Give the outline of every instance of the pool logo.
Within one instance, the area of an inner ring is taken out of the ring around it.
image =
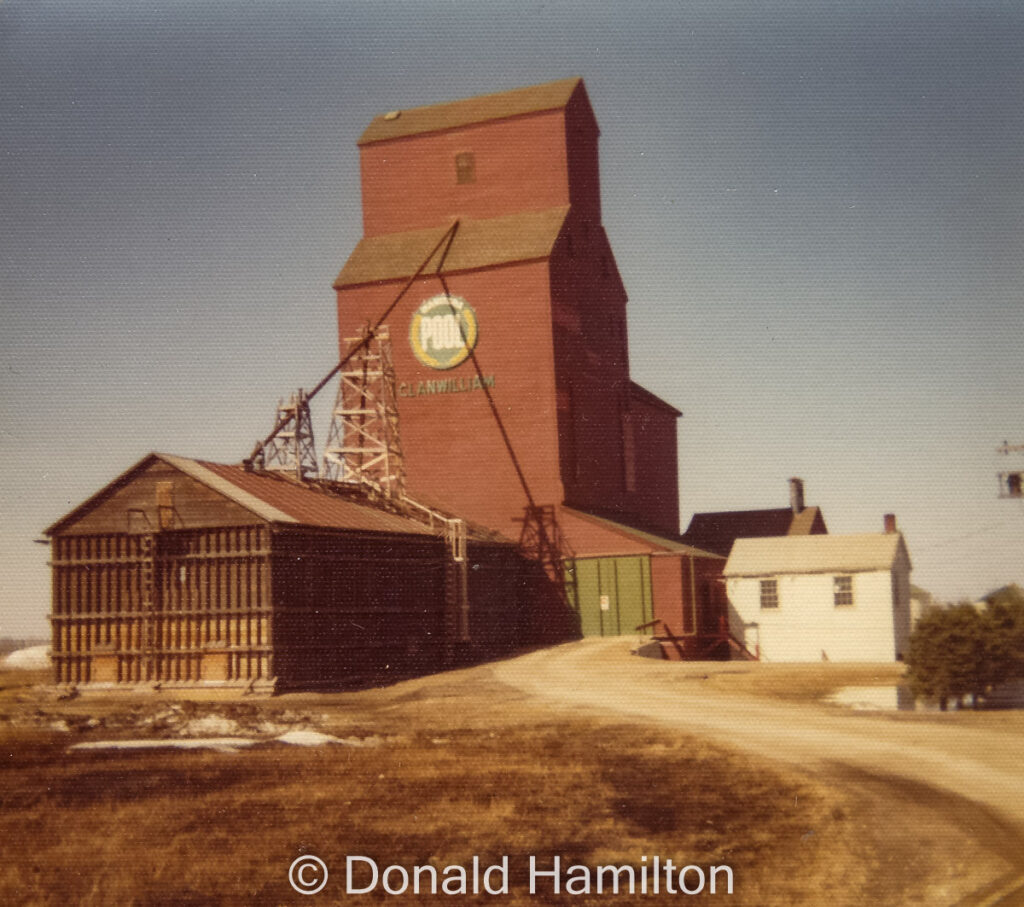
[[[463,298],[441,294],[423,301],[415,312],[410,325],[410,344],[417,359],[423,364],[433,369],[444,370],[454,368],[466,360],[476,345],[478,334],[478,322],[474,311]]]

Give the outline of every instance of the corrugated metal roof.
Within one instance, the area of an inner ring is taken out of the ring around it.
[[[476,269],[510,262],[543,259],[550,255],[569,210],[566,205],[553,208],[486,219],[462,219],[444,261],[443,273]],[[440,227],[362,238],[352,253],[333,284],[336,289],[364,284],[411,277],[423,262],[424,257],[444,236],[450,225]],[[436,271],[437,259],[428,263],[424,273],[428,275]]]
[[[280,473],[247,471],[242,465],[221,464],[162,453],[150,453],[43,531],[47,536],[54,535],[86,514],[119,489],[129,484],[155,461],[162,461],[267,522],[357,531],[427,535],[440,535],[440,526],[432,528],[419,520],[334,493],[315,484],[298,482]],[[475,542],[510,544],[509,540],[490,529],[466,522],[467,540]],[[432,507],[440,515],[451,516],[438,507]]]
[[[301,485],[285,476],[272,473],[246,471],[243,466],[212,463],[167,455],[158,455],[167,462],[264,519],[273,522],[352,530],[425,535],[435,534],[426,526],[414,520],[344,498],[313,486]]]
[[[135,476],[157,459],[162,461],[229,499],[261,519],[274,523],[375,532],[432,535],[437,534],[421,522],[337,495],[310,485],[302,485],[280,474],[247,472],[243,466],[212,463],[169,454],[151,453],[116,478],[45,530],[45,534],[53,535],[102,502],[110,493],[134,480]],[[485,537],[470,528],[470,536],[478,540]]]
[[[848,573],[891,569],[901,551],[906,555],[906,548],[900,533],[868,533],[870,534],[789,536],[766,538],[737,538],[723,572],[723,576],[766,576],[786,574],[824,573]]]
[[[668,553],[683,554],[695,557],[710,558],[722,560],[723,556],[685,544],[680,541],[651,533],[599,516],[565,506],[564,509],[576,517],[598,524],[619,534],[639,541]]]
[[[375,117],[358,140],[360,146],[422,133],[442,131],[481,122],[501,119],[565,107],[573,94],[582,84],[582,79],[576,77],[548,83],[454,101],[390,112]]]

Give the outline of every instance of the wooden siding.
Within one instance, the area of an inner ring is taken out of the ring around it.
[[[248,510],[231,497],[224,466],[181,460],[185,468],[211,472],[212,486],[163,455],[151,455],[52,526],[52,654],[57,683],[263,685],[289,688],[369,682],[427,672],[506,652],[550,627],[561,614],[549,601],[537,607],[537,565],[525,561],[510,544],[471,539],[465,565],[454,564],[445,541],[413,521],[265,476],[254,476],[241,491],[268,511]],[[274,521],[268,514],[303,508],[311,520],[326,515],[365,521],[363,528]],[[468,639],[462,608],[464,583],[468,596]],[[378,528],[391,522],[410,527],[406,532]]]
[[[539,617],[535,621],[531,611],[533,584],[544,574],[536,563],[525,559],[509,546],[469,544],[468,590],[470,605],[470,635],[474,652],[482,657],[504,654],[530,639],[534,623],[543,623]],[[547,615],[548,624],[559,615]]]
[[[269,678],[272,673],[270,640],[271,626],[267,527],[249,526],[156,533],[57,536],[52,543],[53,594],[52,611],[52,649],[56,680],[60,683],[99,682],[245,682]]]
[[[378,682],[389,677],[438,670],[444,659],[445,548],[440,538],[373,537],[297,529],[275,533],[270,564],[274,578],[275,664],[278,684],[283,687],[350,682]]]
[[[252,513],[161,460],[155,458],[152,463],[131,476],[122,484],[113,487],[69,525],[60,527],[59,535],[87,535],[154,532],[161,528],[176,528],[223,527],[249,525],[259,521]],[[158,494],[166,502],[163,527],[158,505]]]

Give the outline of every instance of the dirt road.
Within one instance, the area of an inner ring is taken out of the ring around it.
[[[728,664],[682,665],[629,656],[629,639],[590,640],[540,651],[493,666],[495,678],[554,705],[658,723],[761,757],[821,772],[867,790],[873,786],[883,801],[927,802],[1004,860],[1003,869],[969,904],[1020,903],[1024,885],[1024,740],[1016,728],[965,726],[938,716],[932,721],[909,716],[846,712],[816,704],[798,704],[710,689],[701,672],[729,670]]]

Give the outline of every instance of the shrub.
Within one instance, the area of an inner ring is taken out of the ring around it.
[[[960,604],[949,608],[932,610],[921,617],[911,635],[907,660],[910,685],[914,696],[936,700],[944,711],[950,699],[960,702],[967,696],[971,695],[974,706],[997,685],[1024,675],[1024,599],[990,603],[982,612],[969,604]]]

